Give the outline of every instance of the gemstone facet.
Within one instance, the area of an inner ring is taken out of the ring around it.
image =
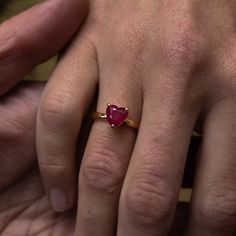
[[[128,116],[128,109],[123,107],[117,107],[116,105],[112,105],[108,104],[106,111],[106,113],[107,119],[112,128],[118,127],[119,126],[123,124],[125,120]]]

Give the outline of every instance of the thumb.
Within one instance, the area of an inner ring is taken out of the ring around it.
[[[87,0],[48,0],[33,7],[3,23],[0,27],[0,95],[3,95],[9,88],[13,86],[24,77],[25,74],[38,64],[47,60],[60,50],[71,38],[79,27],[87,12],[88,6]]]

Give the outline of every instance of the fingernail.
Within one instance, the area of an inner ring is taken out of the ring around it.
[[[68,209],[68,200],[65,193],[62,190],[54,188],[54,189],[51,190],[50,195],[52,205],[55,211],[59,212],[63,212]]]

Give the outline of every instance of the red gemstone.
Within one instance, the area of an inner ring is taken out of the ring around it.
[[[107,119],[109,123],[112,127],[117,127],[121,125],[124,122],[128,115],[128,111],[127,109],[122,107],[118,107],[115,105],[108,105],[106,111]]]

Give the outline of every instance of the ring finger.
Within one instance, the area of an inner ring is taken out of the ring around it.
[[[137,131],[128,127],[122,127],[111,129],[107,122],[97,121],[93,125],[85,152],[81,168],[79,179],[78,215],[77,224],[77,235],[84,235],[109,236],[115,234],[118,208],[119,196],[136,137]],[[107,102],[115,105],[129,108],[129,117],[135,120],[139,120],[141,110],[142,96],[137,84],[133,85],[130,81],[134,74],[127,70],[123,66],[123,69],[118,69],[113,68],[110,70],[101,71],[100,77],[102,78],[100,84],[97,111],[105,111]],[[109,79],[113,74],[113,79]],[[116,75],[125,75],[121,77]],[[90,226],[92,222],[93,227]]]

